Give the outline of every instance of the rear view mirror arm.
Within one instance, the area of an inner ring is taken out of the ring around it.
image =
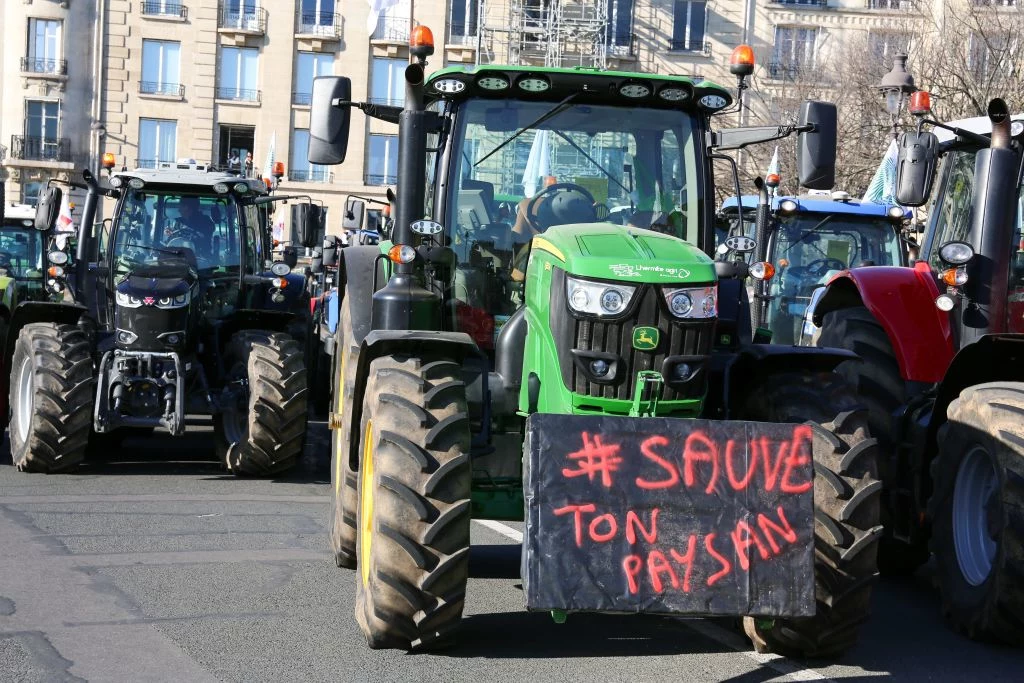
[[[710,146],[714,150],[721,151],[742,149],[750,145],[763,143],[782,139],[796,133],[813,132],[817,129],[814,124],[800,125],[751,127],[727,129],[712,132]]]
[[[929,119],[922,119],[919,124],[919,131],[922,124],[927,124],[950,131],[959,137],[987,148],[990,144],[990,140],[988,137],[966,130],[944,124],[940,122]]]

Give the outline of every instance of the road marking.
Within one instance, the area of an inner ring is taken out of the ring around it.
[[[523,542],[523,533],[500,522],[486,519],[474,519],[475,522],[519,543]]]
[[[779,655],[758,653],[752,650],[747,638],[707,620],[695,619],[679,619],[680,623],[687,628],[721,644],[751,659],[761,666],[769,668],[796,681],[831,681],[833,680],[812,669],[802,667]],[[523,533],[501,522],[485,519],[474,519],[473,521],[514,541],[521,543],[523,539]]]

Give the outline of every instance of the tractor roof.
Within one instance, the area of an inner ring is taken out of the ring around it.
[[[25,204],[9,203],[4,210],[4,220],[5,224],[15,222],[19,223],[24,220],[34,220],[35,214],[35,207]]]
[[[897,205],[864,202],[854,199],[834,199],[817,195],[807,195],[793,196],[784,195],[774,197],[771,204],[772,210],[778,210],[779,206],[783,201],[792,200],[797,204],[797,213],[842,214],[881,217],[888,217],[888,211]],[[746,195],[741,198],[744,210],[753,210],[757,208],[758,197],[754,195]],[[733,196],[725,200],[722,205],[722,211],[735,211],[737,206],[737,198]],[[910,217],[911,213],[909,209],[904,211],[904,217]]]
[[[426,80],[428,99],[462,99],[473,97],[485,97],[501,99],[516,98],[557,102],[574,93],[588,93],[587,101],[611,105],[693,109],[696,103],[710,113],[731,104],[733,98],[728,90],[699,76],[663,75],[603,70],[594,68],[567,68],[519,66],[484,65],[480,66],[453,66],[433,72]],[[708,94],[718,96],[715,103],[700,103]]]
[[[137,178],[141,180],[147,185],[167,185],[190,186],[196,190],[214,192],[214,186],[219,183],[224,183],[230,186],[240,182],[246,184],[251,192],[266,194],[266,187],[261,180],[242,177],[236,174],[217,170],[206,166],[189,163],[179,163],[175,164],[164,164],[156,169],[139,168],[131,171],[120,171],[112,173],[111,177],[122,176],[126,179]]]
[[[991,135],[991,124],[990,119],[986,116],[979,116],[970,118],[953,121],[945,122],[947,125],[982,135]],[[937,127],[931,129],[937,137],[940,143],[946,143],[954,141],[956,136],[953,132]],[[1011,114],[1011,121],[1024,121],[1024,113]]]

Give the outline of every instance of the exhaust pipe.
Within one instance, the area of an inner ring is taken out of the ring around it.
[[[1005,101],[1000,98],[994,98],[989,104],[987,110],[988,116],[992,125],[992,130],[990,146],[991,149],[1006,149],[1010,148],[1011,130],[1010,113]]]

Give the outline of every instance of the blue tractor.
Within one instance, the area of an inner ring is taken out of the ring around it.
[[[814,325],[804,326],[805,316],[816,290],[821,290],[833,275],[846,269],[870,266],[899,266],[908,264],[908,250],[917,245],[905,230],[912,212],[897,205],[869,203],[852,199],[844,191],[822,195],[780,196],[766,198],[764,227],[757,220],[759,195],[744,195],[741,202],[734,196],[724,201],[720,210],[716,237],[720,256],[728,254],[727,237],[741,235],[756,240],[756,248],[746,254],[751,266],[758,263],[764,277],[756,280],[751,296],[754,301],[752,323],[763,339],[780,344],[810,344]]]

